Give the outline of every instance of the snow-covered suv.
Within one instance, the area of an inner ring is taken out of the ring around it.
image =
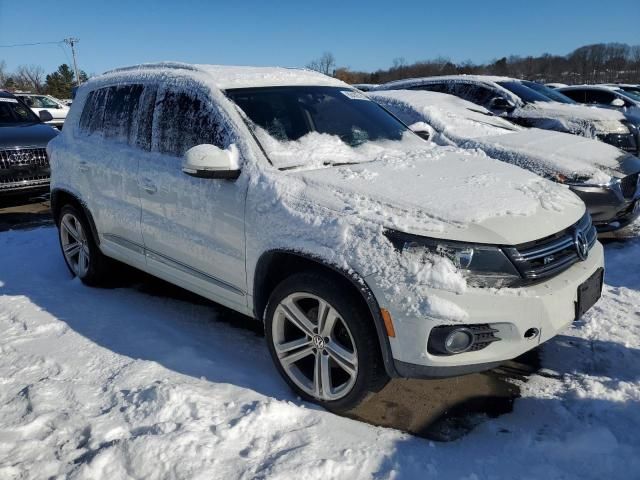
[[[292,69],[212,66],[164,63],[113,70],[80,87],[61,135],[49,144],[52,169],[52,208],[64,257],[70,271],[88,285],[98,284],[111,270],[112,258],[127,263],[264,322],[268,348],[280,373],[299,395],[337,411],[351,408],[392,376],[417,377],[449,376],[487,369],[527,351],[561,331],[593,305],[601,293],[604,254],[583,203],[571,192],[521,169],[473,152],[429,144],[365,95],[342,82],[313,72]]]

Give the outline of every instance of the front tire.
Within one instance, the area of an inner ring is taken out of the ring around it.
[[[318,403],[332,411],[343,412],[354,408],[372,391],[388,380],[382,364],[380,349],[374,325],[368,310],[357,301],[351,289],[344,289],[342,283],[327,275],[316,273],[301,273],[289,277],[276,287],[270,297],[265,316],[265,330],[269,350],[279,372],[294,391],[304,399]]]
[[[61,209],[58,220],[59,241],[65,262],[71,273],[87,285],[94,286],[102,284],[108,279],[110,268],[110,260],[102,254],[95,240],[85,215],[73,205],[67,204]]]

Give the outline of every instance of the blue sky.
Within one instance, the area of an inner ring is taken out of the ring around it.
[[[60,40],[68,36],[80,37],[78,52],[79,68],[93,74],[118,66],[161,60],[231,64],[303,66],[326,51],[333,52],[339,66],[365,70],[387,68],[397,56],[410,62],[442,55],[456,61],[470,60],[480,62],[511,54],[566,53],[583,44],[613,41],[640,44],[638,0],[620,0],[608,5],[600,1],[539,1],[535,2],[505,1],[445,1],[357,2],[357,6],[344,1],[228,1],[223,2],[185,1],[179,2],[157,1],[30,1],[0,0],[0,45]],[[0,57],[12,71],[20,64],[39,64],[49,73],[62,63],[70,63],[70,50],[57,44],[14,48],[0,48]]]

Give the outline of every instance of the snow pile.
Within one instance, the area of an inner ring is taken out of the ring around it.
[[[482,150],[492,157],[521,167],[548,178],[556,178],[560,175],[572,180],[589,181],[595,183],[607,183],[612,176],[622,176],[620,165],[626,156],[620,150],[608,144],[574,135],[554,131],[537,129],[525,129],[493,115],[482,107],[453,96],[435,92],[398,90],[374,92],[369,95],[406,123],[426,122],[436,130],[433,140],[442,145],[454,145],[464,148]]]
[[[450,444],[437,444],[336,416],[294,398],[277,375],[261,337],[223,322],[229,313],[216,307],[151,296],[128,289],[90,289],[69,278],[59,252],[55,231],[51,228],[0,234],[0,247],[4,251],[0,300],[0,479],[87,478],[116,480],[122,478],[230,479],[259,478],[417,478],[560,478],[573,479],[630,478],[639,471],[640,427],[640,312],[640,278],[627,265],[640,254],[640,242],[608,246],[607,285],[602,301],[579,324],[543,347],[543,371],[522,385],[523,393],[512,414],[486,421],[468,436]]]

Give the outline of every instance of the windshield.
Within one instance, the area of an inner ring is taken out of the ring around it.
[[[508,90],[520,98],[523,102],[527,103],[540,102],[548,102],[552,101],[550,98],[526,86],[522,83],[518,81],[501,81],[497,84]]]
[[[407,129],[407,127],[381,107],[360,92],[344,87],[297,86],[293,87],[272,87],[226,90],[227,96],[238,105],[250,121],[250,126],[271,162],[278,168],[290,168],[302,166],[313,167],[371,161],[386,148],[424,148],[425,142]]]
[[[623,90],[622,94],[634,100],[635,101],[640,101],[640,88],[628,87],[622,87],[621,90]]]
[[[552,100],[560,103],[571,104],[578,104],[574,100],[559,92],[544,85],[537,83],[529,81],[523,81],[522,83],[527,87],[547,97]]]
[[[14,98],[0,97],[0,125],[28,124],[35,123],[39,123],[39,118],[27,107]]]

